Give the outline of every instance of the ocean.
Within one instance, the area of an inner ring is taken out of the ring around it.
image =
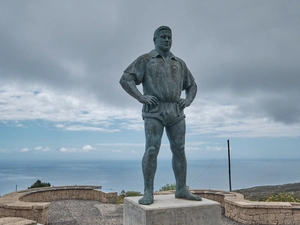
[[[105,190],[121,192],[122,190],[129,191],[138,191],[143,192],[143,180],[141,168],[141,160],[55,160],[51,159],[47,160],[16,160],[0,159],[0,196],[12,192],[26,189],[38,180],[49,183],[53,186],[78,185],[99,185]],[[300,182],[300,159],[269,159],[231,159],[231,178],[232,190],[256,186],[271,185],[275,185]],[[227,159],[204,159],[202,160],[188,160],[188,168],[187,185],[192,189],[208,189],[229,191],[229,180],[228,163]],[[159,160],[155,180],[155,190],[159,190],[163,185],[175,183],[174,177],[171,165],[171,160]]]

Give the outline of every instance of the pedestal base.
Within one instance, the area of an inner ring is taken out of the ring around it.
[[[139,205],[138,200],[142,197],[127,197],[124,199],[123,220],[123,225],[221,225],[221,207],[219,203],[211,200],[206,199],[202,199],[202,201],[194,201],[182,199],[176,199],[173,194],[171,195],[154,195],[154,203],[150,205]]]

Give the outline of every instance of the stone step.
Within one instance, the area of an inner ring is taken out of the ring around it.
[[[0,225],[37,225],[37,222],[35,221],[22,218],[16,217],[3,217],[5,218],[0,218]]]

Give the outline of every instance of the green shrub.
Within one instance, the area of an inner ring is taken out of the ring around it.
[[[293,193],[294,198],[298,200],[300,199],[300,191],[297,191]]]
[[[168,184],[167,182],[167,184],[163,186],[158,190],[161,191],[165,191],[176,190],[176,184]],[[187,188],[189,189],[188,185]]]
[[[163,186],[158,190],[161,191],[165,191],[176,190],[176,184],[168,184],[167,182],[167,184]]]
[[[122,190],[118,197],[117,203],[119,204],[123,204],[124,202],[124,198],[127,197],[142,196],[141,192],[135,191],[130,191],[124,192],[126,191]]]
[[[135,191],[128,191],[125,193],[125,197],[142,196],[141,192]]]
[[[294,194],[289,193],[281,192],[283,193],[275,194],[274,194],[265,201],[270,202],[300,202],[300,200],[299,199],[295,199],[293,195]]]
[[[52,185],[50,183],[46,183],[42,182],[39,180],[38,180],[32,185],[30,185],[32,186],[27,188],[29,189],[34,188],[45,187],[49,187]]]

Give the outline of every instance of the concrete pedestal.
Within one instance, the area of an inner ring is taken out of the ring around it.
[[[202,201],[193,201],[182,199],[176,199],[173,194],[171,195],[154,195],[154,203],[150,205],[139,205],[138,200],[142,197],[126,197],[124,201],[123,216],[123,225],[221,225],[221,207],[219,203],[211,200],[206,199],[202,199]]]

